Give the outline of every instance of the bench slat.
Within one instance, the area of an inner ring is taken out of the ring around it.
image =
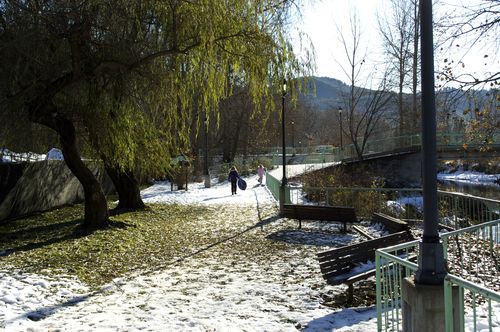
[[[386,244],[399,243],[399,241],[403,239],[405,240],[411,238],[405,230],[400,232],[388,235],[378,238],[357,243],[317,253],[318,260],[322,261],[326,260],[333,259],[346,253],[363,249],[372,248],[378,249],[381,246]]]
[[[372,255],[376,251],[370,252],[366,252],[362,253],[356,252],[352,254],[326,261],[320,263],[320,269],[327,271],[333,268],[334,270],[337,266],[350,265],[371,260]]]
[[[413,239],[410,233],[406,231],[401,232],[389,235],[383,237],[354,244],[318,253],[317,255],[320,263],[320,269],[324,278],[330,281],[333,277],[348,273],[356,264],[368,261],[374,261],[375,255],[375,251],[379,248],[385,247],[409,241]],[[339,283],[343,283],[342,278]],[[337,285],[337,280],[335,282]]]
[[[302,220],[317,220],[337,222],[342,222],[344,225],[344,231],[347,231],[346,223],[354,223],[358,221],[355,211],[353,207],[333,206],[299,205],[301,204],[285,204],[283,207],[283,216],[288,218],[299,219],[299,228],[301,228]]]
[[[407,222],[382,213],[373,213],[372,220],[372,222],[380,223],[384,225],[389,231],[394,232],[398,232],[409,229],[409,226]]]
[[[297,219],[313,220],[316,219],[328,221],[350,222],[352,223],[357,222],[357,219],[354,208],[350,207],[334,206],[294,205],[289,204],[285,204],[283,208],[283,212],[285,217]]]

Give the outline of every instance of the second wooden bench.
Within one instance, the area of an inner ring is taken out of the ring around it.
[[[321,252],[316,255],[320,264],[320,268],[323,278],[331,285],[336,285],[344,283],[348,285],[349,289],[349,298],[352,299],[353,291],[353,284],[358,281],[369,277],[375,275],[375,268],[355,274],[350,273],[352,269],[361,263],[365,263],[369,261],[375,262],[375,252],[377,249],[415,240],[409,231],[402,231],[397,233],[392,234],[371,240],[366,241]]]
[[[299,228],[301,228],[301,220],[318,220],[340,222],[344,223],[344,231],[348,230],[347,229],[346,223],[354,223],[358,222],[355,211],[353,207],[329,206],[306,205],[290,204],[285,204],[283,208],[283,216],[289,218],[297,219],[299,222]]]

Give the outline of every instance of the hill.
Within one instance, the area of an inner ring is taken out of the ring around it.
[[[447,87],[442,89],[436,90],[436,104],[437,112],[443,114],[449,113],[458,116],[464,117],[464,110],[484,107],[489,103],[495,102],[495,96],[499,93],[495,90],[472,90],[464,91],[459,89]],[[308,93],[299,96],[299,100],[307,103],[319,111],[337,109],[344,106],[343,96],[349,95],[350,86],[337,79],[328,77],[319,77],[313,76],[309,78],[307,89]],[[397,106],[396,102],[397,98],[396,92],[393,92],[394,98],[388,107],[390,113],[396,114],[397,110]],[[404,94],[404,99],[409,105],[411,102],[411,94]],[[362,101],[359,105],[363,105]]]
[[[298,98],[303,101],[307,102],[319,110],[336,109],[343,104],[342,99],[342,95],[348,92],[349,86],[345,84],[341,81],[333,78],[325,77],[311,77],[306,90],[311,92],[302,95]],[[315,85],[315,91],[314,88],[314,83]]]

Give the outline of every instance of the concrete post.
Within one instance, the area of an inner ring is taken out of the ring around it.
[[[431,331],[436,332],[445,331],[444,285],[430,285],[416,284],[413,277],[408,277],[403,280],[401,292],[402,292],[402,305],[403,327],[403,332],[414,332]],[[458,308],[457,304],[458,298],[458,288],[452,289],[453,307]],[[458,327],[460,321],[456,310],[453,310],[453,317],[454,327]]]
[[[283,214],[283,211],[285,199],[285,187],[284,185],[280,185],[279,194],[279,203],[280,213]]]

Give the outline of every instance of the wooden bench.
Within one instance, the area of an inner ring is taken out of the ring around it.
[[[364,271],[354,274],[350,273],[352,269],[356,267],[357,264],[369,261],[375,262],[375,252],[377,249],[415,240],[409,231],[403,231],[396,233],[378,238],[318,253],[317,257],[320,264],[320,269],[323,277],[329,285],[336,285],[344,283],[348,285],[348,298],[352,300],[353,292],[353,284],[358,281],[369,277],[375,275],[375,268]]]
[[[409,227],[408,223],[400,219],[381,213],[373,213],[372,222],[377,223],[381,223],[389,232],[394,233],[408,230],[410,228]]]
[[[346,223],[354,223],[358,222],[355,212],[354,207],[328,206],[306,205],[284,204],[283,209],[283,216],[289,218],[298,219],[299,223],[299,228],[301,228],[301,220],[317,220],[338,222],[342,222],[344,225],[344,231],[348,230],[347,229]]]

